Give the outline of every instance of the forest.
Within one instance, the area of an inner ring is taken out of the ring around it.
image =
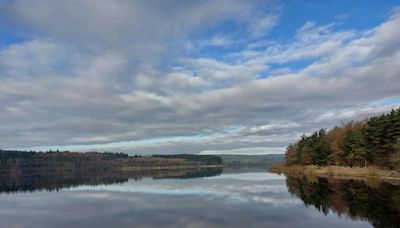
[[[285,161],[287,165],[313,165],[322,166],[326,165],[347,166],[351,167],[356,166],[360,167],[373,165],[384,168],[391,169],[400,170],[400,108],[399,108],[388,113],[366,119],[358,122],[352,121],[333,128],[329,130],[321,129],[308,136],[304,135],[295,143],[288,146],[285,155]]]
[[[78,170],[99,171],[121,169],[137,169],[144,168],[148,169],[154,167],[160,168],[165,167],[179,167],[200,166],[221,164],[221,158],[213,155],[180,155],[158,156],[149,157],[138,155],[133,156],[123,153],[97,152],[90,152],[84,153],[64,151],[65,152],[42,152],[24,151],[0,150],[0,173],[9,172],[19,172],[29,170],[67,171]]]

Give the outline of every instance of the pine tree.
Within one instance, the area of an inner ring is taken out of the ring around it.
[[[370,118],[369,120],[357,122],[350,122],[339,127],[336,127],[327,132],[323,128],[309,136],[303,135],[299,141],[295,144],[291,145],[287,148],[286,158],[287,164],[297,164],[308,165],[312,164],[319,165],[338,165],[365,166],[369,164],[374,164],[383,167],[400,169],[400,107],[396,110],[392,110],[390,113]]]

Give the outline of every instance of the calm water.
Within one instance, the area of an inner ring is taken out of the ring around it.
[[[92,175],[88,177],[76,173],[68,178],[38,175],[12,177],[3,175],[0,179],[2,184],[0,198],[0,227],[161,227],[329,227],[400,227],[400,187],[392,183],[368,183],[360,181],[342,181],[322,179],[313,179],[302,177],[286,177],[262,171],[243,172],[228,170],[223,171],[219,170],[196,175],[204,177],[191,178],[195,173],[178,173],[167,176],[151,174],[138,177]]]

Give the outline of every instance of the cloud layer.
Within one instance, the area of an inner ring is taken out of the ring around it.
[[[342,121],[361,118],[386,111],[400,103],[400,30],[400,11],[394,10],[384,23],[366,30],[336,30],[334,24],[320,24],[310,21],[298,28],[295,37],[285,41],[270,40],[266,38],[270,30],[279,25],[279,14],[272,3],[265,3],[271,10],[266,13],[258,10],[256,1],[154,1],[53,1],[35,0],[28,3],[24,1],[0,2],[0,15],[24,37],[23,41],[4,46],[0,50],[0,130],[0,148],[59,148],[119,150],[133,153],[176,152],[196,153],[205,150],[217,150],[253,147],[275,148],[284,146],[303,133],[322,127],[329,127]],[[244,31],[246,40],[235,30],[221,34],[221,29],[232,24]],[[217,57],[206,51],[211,45],[222,50]],[[197,39],[206,35],[207,39]]]

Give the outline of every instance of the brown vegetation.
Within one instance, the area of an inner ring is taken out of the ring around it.
[[[289,175],[304,175],[317,176],[339,178],[343,178],[347,179],[349,178],[354,179],[361,178],[359,179],[372,178],[396,180],[400,180],[400,173],[393,170],[384,169],[376,166],[362,167],[336,166],[319,166],[310,165],[306,166],[296,165],[274,165],[269,167],[269,171],[276,173],[283,173]]]

